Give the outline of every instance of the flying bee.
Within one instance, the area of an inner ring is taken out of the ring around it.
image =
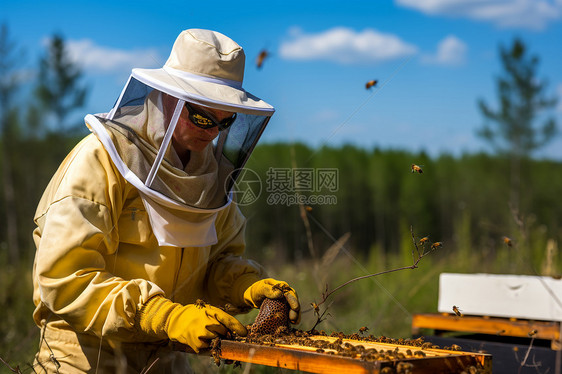
[[[503,237],[503,241],[508,247],[512,247],[512,241],[509,237],[505,236]]]
[[[372,87],[376,86],[376,85],[378,81],[379,80],[372,80],[368,81],[365,85],[365,88],[368,89],[372,88]]]
[[[266,58],[269,57],[270,53],[265,49],[261,50],[256,60],[256,65],[258,69],[261,69]]]
[[[453,305],[452,309],[457,316],[462,317],[463,315],[460,310],[457,306]]]
[[[431,245],[431,249],[435,249],[442,246],[442,242],[436,242]]]
[[[307,205],[306,204],[305,209],[307,212],[311,212],[313,209],[311,206]]]
[[[532,330],[527,334],[531,337],[537,334],[538,332],[538,330],[534,329]]]
[[[424,173],[423,172],[422,168],[418,165],[414,164],[411,164],[411,169],[412,173],[416,172],[422,174],[420,173]]]
[[[419,243],[420,245],[424,245],[424,243],[426,243],[429,239],[428,237],[424,237],[420,239]]]
[[[364,327],[359,328],[359,332],[362,334],[369,330],[368,327],[364,326]]]

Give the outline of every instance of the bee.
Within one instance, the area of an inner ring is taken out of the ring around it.
[[[412,373],[414,366],[412,363],[400,362],[396,365],[396,372],[401,374],[405,374]]]
[[[369,330],[369,328],[365,326],[360,328],[359,327],[359,332],[362,334]]]
[[[505,236],[503,238],[504,243],[509,247],[512,247],[512,241],[509,237]]]
[[[534,329],[532,330],[527,334],[531,337],[537,334],[538,332],[538,330]]]
[[[428,237],[424,237],[420,239],[419,243],[420,245],[424,245],[424,243],[426,243],[429,239]]]
[[[291,287],[286,284],[280,283],[278,283],[272,286],[273,290],[278,290],[282,292],[284,294],[287,292],[291,291]]]
[[[228,313],[236,311],[236,307],[235,307],[231,304],[230,303],[226,303],[221,309]]]
[[[460,311],[460,310],[457,306],[453,305],[452,309],[457,316],[462,317],[463,315]]]
[[[318,314],[319,314],[319,307],[316,303],[312,302],[311,305],[314,310],[315,313]]]
[[[198,298],[194,304],[196,307],[201,309],[205,307],[206,305],[206,304],[203,300],[199,299]]]
[[[431,249],[435,249],[442,246],[442,242],[436,242],[431,245]]]
[[[217,366],[221,366],[221,359],[220,354],[213,352],[211,354],[212,359],[213,357],[213,361]]]
[[[378,81],[379,80],[372,80],[368,81],[365,85],[365,88],[368,89],[372,88],[372,87],[376,86],[376,85]]]
[[[215,338],[211,340],[210,348],[212,349],[216,349],[220,348],[220,345],[221,341],[219,337],[215,337]]]
[[[458,351],[460,351],[462,348],[458,345],[454,344],[451,346],[451,350]]]
[[[258,69],[262,69],[261,68],[263,65],[264,61],[270,54],[266,49],[262,49],[264,50],[261,50],[256,60],[256,65]]]
[[[306,204],[305,209],[307,212],[311,212],[313,209],[311,206],[307,205]]]
[[[411,169],[412,173],[416,172],[422,174],[420,173],[424,173],[423,172],[422,168],[418,165],[414,164],[411,164]]]

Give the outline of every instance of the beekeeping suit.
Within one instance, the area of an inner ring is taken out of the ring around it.
[[[264,298],[286,298],[291,306],[291,318],[295,323],[299,317],[298,299],[294,290],[280,292],[279,281],[264,278],[264,271],[257,263],[243,258],[245,219],[231,198],[234,183],[274,111],[273,107],[242,89],[244,53],[241,47],[224,35],[209,30],[189,29],[180,34],[164,67],[160,69],[134,69],[115,105],[108,113],[85,116],[85,122],[92,133],[82,140],[65,159],[50,182],[38,206],[35,218],[37,226],[33,234],[37,249],[33,272],[35,311],[33,317],[41,332],[40,348],[35,361],[37,372],[109,372],[137,373],[150,368],[151,372],[188,372],[187,354],[176,350],[178,342],[197,352],[207,347],[211,338],[229,331],[245,336],[246,330],[231,314],[258,307]],[[201,150],[191,150],[182,158],[174,141],[178,128],[188,121],[197,122],[199,110],[202,114],[200,125],[218,125],[221,130],[215,139]],[[211,113],[231,113],[219,122]]]

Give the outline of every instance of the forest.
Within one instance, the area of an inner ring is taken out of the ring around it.
[[[330,314],[318,328],[350,333],[367,324],[372,334],[407,338],[412,313],[436,311],[438,280],[440,272],[532,274],[561,276],[562,261],[557,244],[562,241],[562,162],[532,157],[533,153],[556,135],[556,123],[551,119],[537,125],[537,114],[552,108],[557,100],[546,97],[536,78],[536,58],[526,56],[523,42],[515,41],[513,45],[500,50],[500,57],[505,62],[506,74],[497,81],[502,107],[495,111],[483,102],[478,103],[486,123],[481,132],[482,140],[491,144],[491,153],[430,156],[424,152],[382,148],[366,149],[350,144],[314,148],[306,144],[264,143],[257,146],[246,167],[259,182],[259,188],[240,207],[247,218],[247,256],[261,262],[273,276],[287,279],[297,289],[305,310],[300,328],[309,330],[316,321],[308,305],[321,301],[323,290],[334,288],[352,278],[411,265],[413,252],[423,237],[429,245],[439,243],[415,268],[354,282],[333,295],[326,305]],[[35,248],[32,237],[35,208],[50,178],[67,153],[88,131],[84,125],[71,122],[69,114],[79,110],[87,98],[87,88],[80,84],[81,72],[64,55],[64,38],[54,37],[38,67],[39,74],[30,91],[22,89],[17,71],[18,51],[5,24],[0,31],[0,131],[0,270],[0,358],[23,369],[31,362],[38,343],[39,331],[32,321],[32,271]],[[254,313],[244,317],[250,322]]]

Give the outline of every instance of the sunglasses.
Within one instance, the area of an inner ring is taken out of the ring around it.
[[[219,121],[215,120],[209,113],[195,109],[187,102],[185,102],[185,106],[188,111],[188,117],[191,122],[196,126],[202,129],[209,129],[217,126],[220,131],[224,130],[230,127],[236,118],[236,112],[232,116]]]

